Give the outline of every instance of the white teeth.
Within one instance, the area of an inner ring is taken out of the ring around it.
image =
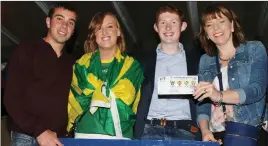
[[[103,37],[102,40],[106,41],[110,39],[110,36],[106,36],[108,37]]]
[[[59,31],[57,32],[61,35],[66,35],[66,33],[61,31]]]
[[[224,33],[218,33],[214,34],[214,36],[219,36],[223,34]]]
[[[165,36],[171,36],[175,33],[172,32],[168,32],[170,33],[164,33]]]

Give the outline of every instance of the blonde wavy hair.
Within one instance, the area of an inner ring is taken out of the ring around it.
[[[89,25],[88,32],[87,40],[84,43],[84,49],[85,53],[89,53],[93,52],[98,49],[98,45],[96,41],[96,37],[95,33],[100,29],[103,23],[104,18],[108,15],[113,17],[116,21],[116,25],[117,27],[120,31],[120,36],[117,37],[117,45],[121,52],[124,52],[125,50],[125,41],[123,32],[121,27],[118,21],[118,20],[114,14],[110,12],[99,12],[95,14],[95,15],[92,19]]]

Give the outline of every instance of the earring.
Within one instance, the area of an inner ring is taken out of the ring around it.
[[[207,35],[207,39],[209,40],[210,39]]]

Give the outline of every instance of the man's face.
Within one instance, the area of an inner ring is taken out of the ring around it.
[[[56,8],[52,17],[52,18],[47,17],[46,22],[48,29],[48,34],[47,38],[55,43],[63,44],[70,38],[74,31],[76,19],[76,13],[63,8]]]
[[[166,12],[161,14],[160,13],[159,18],[157,24],[154,25],[154,28],[155,30],[159,35],[161,42],[166,43],[178,43],[178,40],[179,42],[181,32],[185,30],[187,26],[188,25],[184,22],[181,22],[179,17],[178,15],[173,13]]]

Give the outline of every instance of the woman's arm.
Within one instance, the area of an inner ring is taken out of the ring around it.
[[[203,136],[203,132],[204,133],[208,131],[209,131],[208,126],[208,120],[200,120],[198,123],[202,134]]]
[[[267,84],[267,73],[268,75],[267,68],[267,54],[265,48],[261,42],[252,42],[248,48],[246,49],[250,49],[249,52],[249,54],[254,54],[251,56],[253,56],[252,60],[250,77],[248,85],[243,88],[237,89],[234,90],[237,91],[239,95],[239,103],[242,104],[249,104],[254,103],[260,100],[264,95],[266,90]]]
[[[208,128],[208,121],[206,120],[201,120],[200,119],[199,124],[201,130],[202,136],[202,140],[204,141],[208,141],[217,142],[217,141],[214,137],[212,133]]]
[[[195,98],[199,100],[200,101],[204,100],[206,98],[210,98],[213,102],[217,102],[220,101],[229,104],[248,104],[256,102],[260,100],[264,95],[266,90],[267,84],[267,55],[264,47],[261,42],[257,42],[259,43],[249,44],[252,45],[245,49],[249,49],[249,54],[253,54],[252,62],[251,66],[249,83],[244,88],[240,88],[231,90],[222,91],[222,92],[218,91],[212,83],[206,82],[200,82],[197,86],[194,94]]]

